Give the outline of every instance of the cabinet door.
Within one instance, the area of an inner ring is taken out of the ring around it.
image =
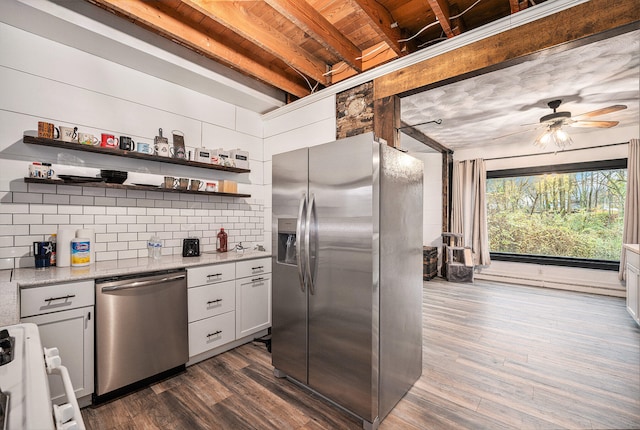
[[[236,280],[236,338],[240,338],[270,327],[271,325],[271,275],[261,276],[245,278]]]
[[[49,348],[54,347],[58,348],[63,365],[68,369],[75,392],[77,398],[92,394],[94,390],[94,328],[93,324],[94,306],[75,309],[35,316],[21,319],[21,322],[35,323],[38,327],[43,347]],[[61,378],[57,375],[49,375],[49,383],[52,399],[57,404],[64,403],[66,399]]]

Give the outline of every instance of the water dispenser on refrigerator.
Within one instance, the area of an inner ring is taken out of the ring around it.
[[[282,218],[278,220],[278,238],[277,261],[280,263],[296,265],[297,264],[296,251],[296,218]]]

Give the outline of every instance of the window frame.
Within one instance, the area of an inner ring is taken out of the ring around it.
[[[486,180],[523,176],[531,176],[547,174],[553,174],[572,173],[588,171],[619,169],[627,168],[627,158],[619,158],[617,159],[603,160],[529,167],[497,170],[487,170]],[[497,261],[501,261],[571,267],[618,271],[620,266],[620,261],[601,260],[554,256],[548,256],[525,254],[519,254],[490,251],[490,259]]]

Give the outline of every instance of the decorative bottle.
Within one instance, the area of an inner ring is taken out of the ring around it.
[[[227,234],[224,230],[224,228],[221,228],[220,231],[217,236],[216,245],[216,250],[219,252],[227,252]]]

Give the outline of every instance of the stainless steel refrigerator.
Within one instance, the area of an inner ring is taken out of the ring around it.
[[[364,428],[375,428],[422,374],[422,281],[423,165],[421,161],[379,142],[369,133],[321,145],[297,150],[273,156],[273,244],[272,361],[275,376],[296,380],[362,419]]]

